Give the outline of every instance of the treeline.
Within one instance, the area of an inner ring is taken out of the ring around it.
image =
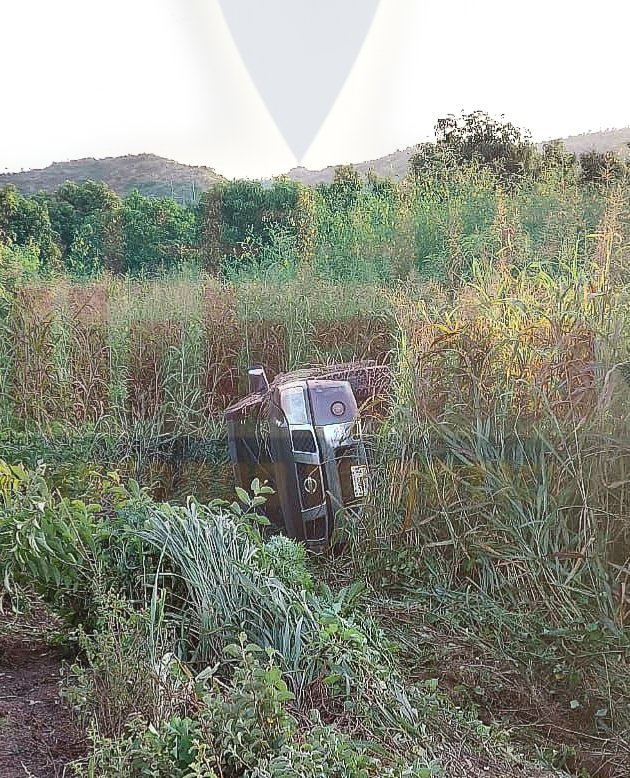
[[[183,205],[170,198],[149,198],[135,191],[122,198],[101,182],[66,183],[55,192],[24,196],[11,186],[0,190],[0,257],[41,273],[68,272],[75,275],[93,275],[103,271],[141,275],[192,263],[212,273],[230,274],[267,269],[275,274],[292,273],[300,263],[310,262],[334,279],[349,273],[386,277],[408,273],[410,262],[417,270],[445,249],[439,208],[452,209],[454,187],[458,193],[464,213],[457,217],[475,233],[495,220],[502,208],[499,199],[535,196],[542,184],[554,187],[565,196],[568,190],[584,195],[628,180],[628,165],[615,153],[588,152],[576,158],[558,141],[547,143],[540,153],[527,134],[510,123],[476,112],[458,117],[449,116],[437,122],[435,143],[421,144],[410,161],[408,177],[398,184],[371,174],[364,178],[351,166],[337,167],[333,182],[310,189],[282,177],[270,186],[243,180],[218,184],[192,204]],[[392,255],[392,248],[408,254],[404,263]]]
[[[19,249],[34,258],[42,271],[64,270],[78,274],[92,274],[102,270],[134,274],[162,269],[188,261],[202,262],[208,269],[216,269],[222,257],[231,254],[238,256],[248,244],[263,244],[270,231],[284,228],[294,231],[299,197],[298,187],[290,182],[277,182],[267,190],[258,182],[241,181],[219,186],[204,194],[196,205],[182,205],[173,199],[147,197],[134,190],[123,199],[101,182],[67,183],[53,193],[39,193],[27,198],[11,186],[0,191],[0,243]]]

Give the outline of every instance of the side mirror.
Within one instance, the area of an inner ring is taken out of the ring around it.
[[[264,369],[261,364],[249,368],[248,372],[249,388],[251,393],[264,394],[269,390],[269,382]]]

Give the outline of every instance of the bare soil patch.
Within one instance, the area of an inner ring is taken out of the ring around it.
[[[11,616],[0,615],[0,777],[5,778],[61,778],[67,764],[85,753],[85,737],[68,706],[64,704],[59,691],[62,650],[50,645],[47,638],[49,628],[45,621],[30,620],[26,622]]]

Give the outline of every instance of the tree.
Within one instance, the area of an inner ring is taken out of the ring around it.
[[[220,185],[215,185],[208,191],[202,194],[196,206],[196,219],[197,229],[196,242],[199,248],[201,260],[205,269],[216,272],[219,268],[224,251],[223,234],[222,202],[224,187]]]
[[[367,175],[367,187],[374,195],[385,200],[392,202],[394,201],[397,195],[397,188],[395,182],[389,178],[378,175],[374,170],[370,169]]]
[[[67,182],[60,187],[54,195],[41,194],[37,196],[48,208],[53,229],[57,235],[63,251],[65,266],[76,272],[92,273],[102,266],[119,271],[123,264],[122,221],[121,217],[122,199],[103,182],[88,181],[83,183]]]
[[[256,257],[275,241],[279,233],[293,238],[297,233],[297,212],[300,202],[299,185],[285,177],[279,177],[268,187],[257,181],[240,180],[220,184],[202,198],[198,212],[200,235],[202,241],[201,252],[207,262],[214,263],[218,248],[221,255]],[[220,221],[220,231],[212,224],[217,217]]]
[[[439,119],[435,125],[436,145],[440,148],[452,152],[459,161],[474,161],[494,169],[501,177],[508,178],[528,174],[534,170],[536,161],[536,151],[529,134],[503,119],[496,120],[483,111],[475,111],[468,114],[462,114],[459,118],[452,115]]]
[[[444,146],[439,146],[434,143],[427,142],[418,145],[414,154],[410,157],[409,166],[409,173],[411,177],[415,179],[430,178],[441,175],[450,170],[454,170],[461,161],[451,149]]]
[[[14,186],[6,186],[0,190],[0,242],[7,243],[11,240],[12,232],[11,223],[19,207],[19,194]]]
[[[238,247],[250,239],[257,239],[261,238],[262,227],[261,222],[265,196],[263,187],[260,181],[238,180],[222,186],[222,219],[223,223],[222,238],[228,250],[235,249],[238,253]]]
[[[195,212],[191,207],[181,205],[171,198],[159,198],[145,197],[135,189],[123,200],[122,213],[122,224],[125,252],[125,269],[132,272],[145,271],[153,272],[161,268],[170,266],[187,259],[197,259],[196,238],[197,234]]]
[[[13,187],[7,187],[0,191],[0,240],[6,244],[27,248],[35,252],[43,269],[55,269],[59,264],[61,253],[55,241],[47,208],[35,198],[24,197]]]
[[[321,185],[320,189],[323,193],[328,205],[333,209],[338,209],[347,210],[356,203],[363,188],[362,178],[360,174],[353,165],[340,165],[335,168],[334,172],[333,181],[328,185]]]
[[[594,149],[581,154],[579,159],[580,165],[580,180],[583,183],[604,184],[604,185],[623,180],[627,174],[627,166],[614,151],[599,152]]]
[[[577,160],[576,155],[566,150],[566,147],[561,139],[554,139],[543,144],[543,149],[541,159],[541,165],[543,169],[554,171],[565,177],[574,175],[577,165]]]

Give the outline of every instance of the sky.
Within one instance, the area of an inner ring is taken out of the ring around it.
[[[0,0],[0,55],[3,77],[0,93],[0,173],[46,166],[54,161],[150,152],[190,164],[205,164],[230,177],[266,177],[280,174],[299,164],[316,169],[332,164],[372,159],[432,138],[435,121],[446,114],[482,109],[530,130],[535,141],[630,124],[630,102],[627,98],[627,39],[630,5],[622,0],[600,0],[597,4],[560,0],[430,0]]]

